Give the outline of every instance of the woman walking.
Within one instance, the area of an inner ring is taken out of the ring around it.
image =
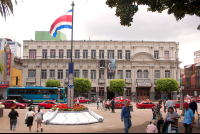
[[[11,111],[8,115],[8,116],[10,119],[10,130],[14,129],[12,130],[15,131],[16,126],[17,122],[17,118],[18,116],[19,118],[18,113],[19,112],[15,111],[15,107],[11,107]]]
[[[97,100],[97,111],[99,108],[99,100]]]
[[[110,102],[108,98],[107,103],[107,105],[106,110],[106,112],[108,108],[110,112],[110,108],[109,104]]]
[[[37,113],[37,120],[36,118],[37,126],[37,133],[38,131],[39,126],[40,124],[41,131],[42,133],[43,129],[41,123],[42,123],[43,113],[40,109],[40,107],[38,107],[38,111],[34,114],[36,115]]]
[[[29,110],[26,115],[25,118],[27,120],[26,124],[27,122],[27,127],[29,127],[29,132],[31,132],[31,128],[33,124],[33,121],[35,114],[30,107]]]
[[[102,102],[102,106],[101,111],[103,108],[105,113],[105,102],[104,98]]]

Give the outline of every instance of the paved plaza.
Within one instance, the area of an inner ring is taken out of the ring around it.
[[[119,109],[115,109],[116,113],[111,113],[111,111],[107,111],[105,112],[102,110],[97,110],[96,107],[96,103],[91,103],[93,104],[84,104],[96,113],[104,117],[104,122],[102,123],[93,124],[89,125],[43,125],[44,132],[47,133],[59,133],[57,132],[64,133],[100,133],[98,132],[107,133],[124,133],[124,125],[121,121],[120,116],[121,110]],[[132,127],[131,127],[129,132],[134,133],[144,133],[146,129],[147,124],[148,125],[152,118],[152,113],[151,109],[136,109],[134,106],[134,112],[130,113],[132,114]],[[19,114],[18,123],[16,127],[16,131],[10,131],[9,128],[10,127],[9,120],[8,116],[7,116],[10,111],[10,109],[4,109],[4,115],[0,120],[0,133],[11,133],[9,132],[16,133],[28,133],[29,131],[27,126],[26,128],[26,124],[24,124],[25,115],[28,109],[28,108],[24,109],[17,109],[17,110]],[[179,121],[179,133],[183,133],[184,132],[184,128],[182,124],[183,120],[183,116]],[[193,130],[194,133],[199,133],[200,129],[196,125]],[[32,129],[32,132],[36,132],[36,122],[34,121]],[[48,111],[48,109],[42,109],[43,113],[44,112]],[[181,114],[181,110],[178,110],[178,113]],[[197,115],[195,115],[196,117],[195,122],[197,122]],[[163,113],[163,117],[167,116],[165,115],[167,114]],[[135,103],[132,104],[135,106]],[[162,111],[164,111],[163,108]]]

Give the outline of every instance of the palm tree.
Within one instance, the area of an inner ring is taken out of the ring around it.
[[[0,12],[3,18],[4,17],[6,21],[6,17],[11,14],[13,14],[13,4],[11,0],[0,0]],[[17,0],[15,0],[15,4],[17,5]]]

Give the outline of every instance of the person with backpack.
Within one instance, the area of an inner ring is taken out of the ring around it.
[[[40,109],[40,107],[38,107],[38,111],[34,114],[36,115],[37,113],[37,120],[36,118],[37,126],[37,133],[38,131],[39,125],[41,129],[41,133],[43,131],[42,124],[41,125],[43,118],[43,113]]]
[[[14,129],[13,130],[14,132],[16,127],[17,121],[17,117],[19,117],[18,113],[19,112],[15,111],[15,107],[13,107],[15,106],[11,107],[11,111],[8,115],[8,116],[10,119],[10,130]]]

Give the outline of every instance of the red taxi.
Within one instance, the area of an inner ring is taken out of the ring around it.
[[[139,103],[136,103],[136,107],[139,109],[143,109],[155,107],[154,106],[157,104],[152,102],[152,101],[143,101]],[[162,106],[161,107],[162,109]]]
[[[124,107],[124,102],[120,101],[115,101],[115,109],[122,109],[123,105]],[[111,107],[111,102],[110,100],[109,106]],[[129,105],[130,106],[132,106],[131,102]],[[105,104],[105,107],[107,107],[107,104]]]
[[[26,108],[27,105],[24,103],[20,103],[16,101],[12,100],[7,100],[2,103],[1,104],[5,105],[5,108],[10,108],[14,106],[16,107],[14,108],[22,109]]]
[[[39,106],[43,109],[47,108],[45,109],[50,109],[54,107],[52,106],[56,105],[56,102],[54,100],[49,100],[39,103]]]
[[[74,102],[77,102],[77,99],[79,99],[79,103],[87,103],[87,104],[91,103],[91,100],[87,99],[84,97],[76,97],[74,100]]]
[[[124,102],[124,97],[123,96],[119,96],[114,99],[115,101],[119,101]],[[128,101],[130,103],[132,102],[128,99],[125,100]]]
[[[174,101],[175,105],[176,108],[180,108],[180,101],[178,100],[171,100]]]
[[[198,103],[200,103],[200,97],[198,97],[197,100]]]

